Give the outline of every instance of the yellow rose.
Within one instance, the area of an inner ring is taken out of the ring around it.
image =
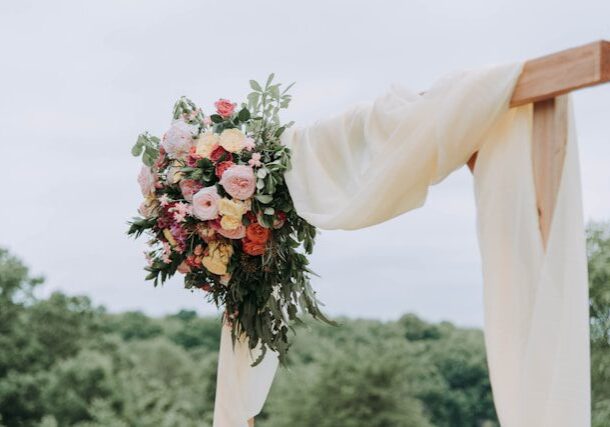
[[[163,234],[171,246],[176,246],[177,243],[170,231],[169,229],[163,229]]]
[[[226,150],[230,152],[236,153],[242,150],[245,146],[246,137],[243,132],[237,129],[225,129],[220,135],[220,146]]]
[[[204,267],[213,274],[222,275],[227,275],[227,267],[231,257],[233,254],[233,247],[228,244],[216,241],[211,241],[208,247],[208,254],[202,258],[201,262]]]
[[[222,198],[218,203],[218,209],[220,214],[223,215],[230,216],[241,219],[242,215],[248,211],[249,204],[241,201],[235,200],[231,200],[226,198]]]
[[[221,227],[225,230],[234,230],[238,228],[242,223],[241,217],[236,217],[228,215],[224,216],[222,216],[220,223]]]
[[[214,149],[218,146],[219,142],[219,136],[211,132],[207,132],[199,136],[196,141],[196,154],[204,158],[208,158]]]

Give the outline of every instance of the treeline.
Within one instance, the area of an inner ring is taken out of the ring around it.
[[[137,312],[110,314],[95,306],[85,297],[74,297],[56,293],[45,299],[34,299],[33,290],[42,281],[31,277],[22,262],[0,248],[0,426],[71,427],[170,427],[211,426],[220,324],[218,319],[198,317],[195,312],[185,311],[162,318],[152,318]],[[395,322],[366,320],[338,319],[342,326],[336,328],[313,323],[299,327],[288,368],[279,371],[264,411],[257,419],[257,427],[350,427],[497,426],[488,377],[482,333],[478,330],[459,328],[449,323],[431,324],[410,314]],[[589,259],[591,290],[592,364],[594,427],[607,426],[610,410],[610,234],[606,226],[594,225],[589,228]]]

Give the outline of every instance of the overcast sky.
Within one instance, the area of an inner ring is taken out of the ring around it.
[[[138,133],[147,130],[160,135],[168,125],[173,101],[185,94],[207,110],[219,96],[239,100],[247,94],[249,78],[264,79],[272,70],[285,82],[296,81],[293,106],[285,117],[306,124],[360,101],[371,100],[394,82],[423,91],[447,71],[526,59],[603,38],[610,39],[610,2],[603,0],[544,1],[524,0],[301,1],[100,1],[0,1],[0,157],[4,169],[0,181],[0,244],[22,257],[33,270],[47,277],[44,293],[59,289],[70,294],[84,294],[113,311],[135,309],[160,315],[186,307],[213,314],[216,310],[173,280],[160,290],[143,280],[143,243],[125,237],[126,220],[134,214],[141,198],[135,178],[141,164],[128,153]],[[432,189],[427,206],[384,224],[356,232],[322,232],[313,259],[313,267],[323,277],[314,283],[330,314],[392,319],[409,310],[431,320],[450,320],[462,325],[482,325],[482,288],[471,176],[463,169]],[[574,96],[581,152],[586,219],[610,219],[610,85],[579,92]]]

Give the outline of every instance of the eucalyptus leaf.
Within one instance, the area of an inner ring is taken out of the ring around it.
[[[254,80],[250,80],[250,87],[254,90],[260,92],[264,91],[263,90],[259,83]]]
[[[256,195],[255,198],[260,202],[266,204],[270,203],[273,199],[273,197],[269,195],[265,195],[261,194],[262,195]]]

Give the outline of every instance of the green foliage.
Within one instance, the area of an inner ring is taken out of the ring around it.
[[[88,299],[56,293],[45,299],[35,300],[31,293],[41,280],[31,277],[23,264],[5,250],[0,249],[0,341],[0,425],[11,427],[179,427],[211,426],[213,410],[220,319],[201,318],[194,312],[185,310],[163,318],[152,318],[138,312],[111,314],[92,306]],[[497,426],[488,377],[482,333],[478,330],[458,328],[449,323],[431,324],[410,314],[394,322],[340,319],[341,328],[329,328],[314,322],[300,325],[287,367],[279,371],[264,411],[257,419],[257,427],[336,427]],[[606,224],[592,224],[588,230],[588,244],[592,338],[591,346],[592,366],[593,427],[606,427],[610,414],[610,345],[608,322],[610,315],[610,227]]]
[[[591,326],[591,358],[593,427],[605,427],[610,419],[610,223],[594,223],[589,225],[587,232],[587,244],[590,290],[589,289]]]
[[[133,156],[138,157],[141,155],[143,163],[147,166],[151,167],[159,155],[160,138],[151,135],[147,132],[146,132],[139,135],[135,144],[132,148],[131,152]]]

